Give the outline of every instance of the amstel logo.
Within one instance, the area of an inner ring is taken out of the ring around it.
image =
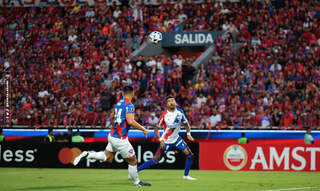
[[[73,163],[74,159],[83,152],[78,148],[76,147],[69,149],[71,148],[64,147],[66,148],[62,148],[59,153],[59,159],[61,163],[66,164]]]
[[[225,151],[223,156],[225,165],[231,170],[238,170],[242,169],[245,165],[247,161],[247,155],[246,150],[242,147],[238,145],[231,145],[233,146],[229,146]]]

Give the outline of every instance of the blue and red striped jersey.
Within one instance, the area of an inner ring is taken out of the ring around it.
[[[164,75],[162,74],[157,74],[155,77],[156,82],[155,86],[156,84],[156,88],[160,88],[159,89],[163,87],[164,81]]]
[[[124,97],[117,103],[114,112],[114,124],[110,132],[112,137],[125,139],[126,138],[127,138],[128,133],[131,126],[127,124],[126,119],[126,114],[130,113],[134,114],[135,109],[134,105],[130,102],[130,100]]]

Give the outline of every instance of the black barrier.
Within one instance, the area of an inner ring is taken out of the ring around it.
[[[0,167],[27,167],[50,168],[99,168],[122,169],[127,169],[129,164],[117,153],[113,162],[109,163],[101,162],[91,159],[79,163],[77,167],[74,167],[72,163],[73,159],[83,151],[101,151],[105,149],[106,145],[105,143],[35,143],[27,143],[8,142],[0,144]],[[169,151],[163,159],[159,162],[160,163],[152,168],[156,169],[184,169],[185,165],[185,157],[183,154],[176,151]],[[146,161],[151,159],[156,151],[159,145],[158,143],[134,142],[132,144],[135,150],[138,162],[138,166]],[[199,169],[199,143],[188,143],[189,147],[195,155],[192,169]]]

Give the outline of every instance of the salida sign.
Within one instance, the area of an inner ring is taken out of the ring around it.
[[[161,44],[164,47],[186,46],[202,46],[213,45],[218,35],[224,33],[224,31],[199,31],[195,32],[167,32],[163,33],[163,40]]]
[[[200,170],[253,170],[262,171],[266,170],[275,171],[320,171],[320,145],[306,145],[276,144],[272,145],[268,144],[236,144],[232,145],[224,143],[200,143]]]

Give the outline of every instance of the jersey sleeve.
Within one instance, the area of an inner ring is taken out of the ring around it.
[[[164,114],[162,114],[159,119],[158,124],[157,122],[157,127],[160,127],[161,128],[164,124],[165,123],[164,118]]]
[[[133,104],[131,103],[127,104],[125,106],[125,114],[131,113],[134,114],[135,110],[135,108]]]
[[[184,112],[182,112],[182,121],[181,119],[182,123],[187,123],[188,121],[186,117]]]
[[[182,116],[181,122],[183,123],[187,123],[188,121],[186,117],[184,112],[182,111],[184,110],[179,109],[177,109],[181,112]]]

